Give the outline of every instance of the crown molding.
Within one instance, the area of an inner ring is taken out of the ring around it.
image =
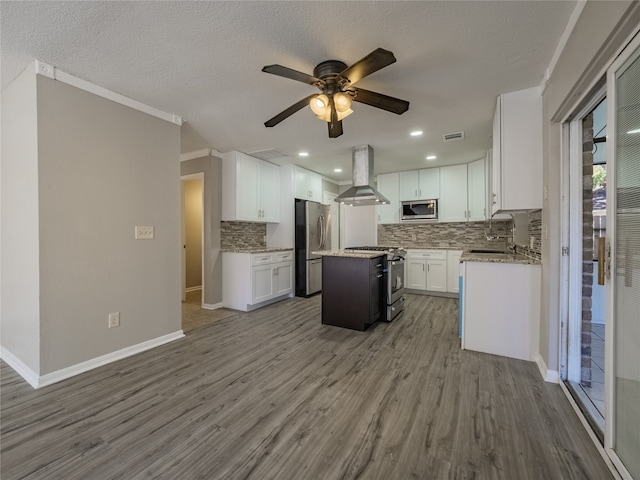
[[[183,117],[173,114],[167,113],[99,86],[92,83],[69,74],[53,66],[37,60],[35,60],[35,73],[64,83],[131,108],[172,123],[181,126],[183,122]]]
[[[212,149],[210,148],[206,148],[204,149],[203,149],[186,153],[180,155],[180,162],[186,161],[199,158],[210,156],[212,155]]]

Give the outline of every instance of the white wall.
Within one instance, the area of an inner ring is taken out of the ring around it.
[[[0,187],[1,194],[0,287],[0,334],[3,356],[12,355],[18,358],[34,373],[40,373],[40,329],[39,325],[40,309],[39,239],[38,226],[38,158],[36,80],[35,68],[32,64],[14,80],[2,93]]]
[[[343,235],[343,248],[358,246],[362,246],[377,245],[377,237],[376,206],[352,206],[342,205],[340,212],[341,219],[344,218]]]

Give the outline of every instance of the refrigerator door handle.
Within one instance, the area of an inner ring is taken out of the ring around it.
[[[319,219],[320,221],[320,229],[321,227],[320,234],[320,246],[321,250],[324,250],[325,246],[325,233],[324,216],[321,215]]]

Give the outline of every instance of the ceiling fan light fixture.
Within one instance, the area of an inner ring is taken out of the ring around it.
[[[339,92],[333,95],[336,110],[338,113],[350,111],[350,109],[352,102],[352,97],[348,94],[343,92]]]
[[[318,118],[321,118],[326,115],[330,115],[329,102],[328,96],[324,94],[320,94],[311,99],[309,103],[311,110],[315,113]]]

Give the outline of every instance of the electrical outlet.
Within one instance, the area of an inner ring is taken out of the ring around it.
[[[108,328],[112,328],[120,326],[120,312],[113,312],[115,313],[110,313],[108,317]]]
[[[139,240],[148,239],[153,239],[154,237],[154,227],[152,226],[135,226],[135,239]]]

